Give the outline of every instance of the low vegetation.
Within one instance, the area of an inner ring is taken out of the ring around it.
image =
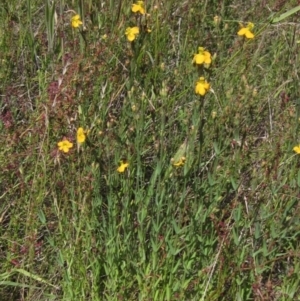
[[[300,7],[298,1],[187,0],[153,1],[37,0],[3,0],[0,9],[0,144],[0,299],[25,301],[118,300],[272,300],[289,301],[300,300],[300,239],[300,171],[299,22]]]

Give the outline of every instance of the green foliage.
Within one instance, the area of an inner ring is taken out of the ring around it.
[[[146,15],[133,14],[130,1],[75,1],[6,0],[0,8],[0,88],[1,92],[0,113],[0,165],[0,300],[7,300],[229,300],[299,300],[299,188],[300,184],[299,155],[293,152],[293,147],[299,144],[299,93],[297,1],[269,1],[268,7],[239,0],[213,1],[184,1],[146,2]],[[191,64],[200,45],[212,54],[212,62],[209,66]],[[211,90],[203,96],[195,95],[195,84],[202,75],[210,84]],[[255,38],[248,39],[236,35],[241,26],[253,21]],[[139,26],[139,35],[130,43],[125,36],[125,28]],[[57,143],[66,139],[74,145],[67,153],[59,151]],[[80,144],[75,140],[78,127],[84,128],[86,140]],[[83,23],[79,28],[71,28],[71,18],[78,13]],[[123,173],[116,171],[121,162],[129,162]]]

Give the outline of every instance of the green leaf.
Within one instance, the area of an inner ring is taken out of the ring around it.
[[[239,235],[237,233],[235,228],[233,228],[232,231],[234,242],[237,247],[239,244]]]
[[[255,239],[258,239],[261,235],[261,230],[260,225],[257,221],[257,223],[255,223],[255,231],[254,236],[255,234]]]
[[[39,289],[39,288],[34,286],[28,285],[21,283],[14,282],[10,281],[0,281],[0,286],[9,286],[20,287],[24,288]]]
[[[46,224],[46,218],[42,209],[40,209],[37,214],[38,214],[38,216],[42,224]]]
[[[296,13],[296,12],[300,10],[300,5],[298,6],[297,6],[282,14],[278,17],[273,19],[271,22],[272,24],[277,23],[285,19],[291,15]]]
[[[10,274],[19,273],[25,276],[26,277],[33,279],[37,281],[48,285],[55,288],[56,289],[58,289],[59,288],[46,280],[37,275],[31,273],[23,269],[13,269]],[[15,282],[7,281],[1,281],[0,284],[1,285],[19,286],[24,287],[28,287],[25,285]],[[7,274],[2,274],[0,278],[5,279]],[[32,286],[27,286],[29,287],[31,287]]]

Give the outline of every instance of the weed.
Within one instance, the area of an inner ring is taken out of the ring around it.
[[[240,0],[208,1],[113,1],[75,1],[5,0],[0,9],[0,97],[0,165],[0,300],[9,300],[299,300],[299,192],[300,183],[299,160],[299,43],[297,39],[299,10],[296,1],[245,2]]]

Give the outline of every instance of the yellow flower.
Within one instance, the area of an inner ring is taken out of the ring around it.
[[[79,127],[77,131],[77,141],[79,144],[84,142],[86,138],[86,136],[83,128],[81,127]]]
[[[121,164],[117,169],[117,170],[119,173],[123,173],[127,168],[129,165],[129,163],[124,160],[123,160],[119,163]]]
[[[216,15],[215,17],[214,15],[213,22],[216,26],[220,24],[221,20],[221,17]]]
[[[76,28],[83,24],[81,20],[80,21],[80,16],[81,15],[77,14],[71,18],[71,23],[73,28]]]
[[[209,65],[211,62],[211,54],[207,51],[206,51],[204,47],[199,47],[198,49],[198,53],[194,55],[193,62],[199,65],[201,64],[205,64]]]
[[[137,1],[137,3],[136,4],[132,4],[132,12],[136,13],[138,12],[142,14],[143,15],[145,14],[144,3],[143,1]]]
[[[181,157],[178,161],[178,162],[173,163],[173,166],[177,167],[184,166],[186,159],[185,157]]]
[[[73,147],[73,143],[70,142],[66,139],[63,140],[59,142],[58,142],[57,146],[58,145],[60,151],[63,151],[64,153],[68,153],[70,149],[71,148]]]
[[[125,34],[127,37],[127,39],[131,42],[135,40],[137,35],[139,34],[139,27],[128,27],[125,32]]]
[[[244,36],[249,39],[253,39],[254,38],[254,34],[250,31],[254,28],[254,24],[250,22],[249,21],[246,27],[243,27],[239,30],[237,34],[240,36]]]
[[[300,144],[298,145],[293,148],[293,150],[298,154],[300,154]]]
[[[207,93],[210,88],[210,84],[206,81],[204,77],[200,77],[196,84],[195,89],[195,93],[197,94],[201,94],[199,95],[203,96]]]

